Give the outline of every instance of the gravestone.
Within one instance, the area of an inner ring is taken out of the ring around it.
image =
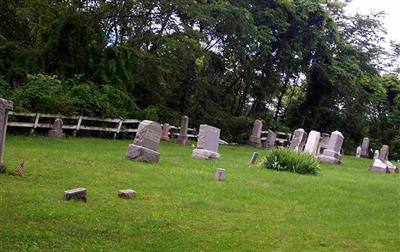
[[[314,156],[317,156],[318,153],[317,153],[320,141],[320,136],[321,136],[320,132],[312,130],[309,135],[303,152],[308,153]]]
[[[322,154],[324,150],[328,148],[328,146],[330,138],[330,134],[325,133],[321,133],[320,143],[319,144],[318,151],[318,155]]]
[[[275,140],[276,142],[277,135],[276,133],[270,130],[269,129],[266,140],[263,145],[264,145],[263,147],[267,148],[271,148],[275,146]]]
[[[54,138],[64,138],[65,136],[65,132],[64,134],[62,129],[63,127],[63,122],[61,118],[57,118],[54,123],[51,130],[49,130],[48,135],[49,137]]]
[[[85,201],[83,202],[87,202],[87,192],[86,188],[75,188],[77,189],[73,189],[65,191],[64,192],[64,198],[67,200],[72,200],[70,199]]]
[[[248,141],[248,144],[253,146],[256,147],[261,147],[261,140],[262,126],[263,126],[261,120],[255,120],[253,127],[252,132]]]
[[[331,135],[329,141],[327,149],[324,150],[322,155],[319,156],[319,160],[322,162],[327,163],[334,163],[339,164],[341,161],[341,151],[344,139],[343,135],[338,131],[334,131]]]
[[[362,139],[364,140],[363,141],[361,147],[361,157],[368,157],[369,155],[369,139],[370,138],[366,137]]]
[[[189,120],[188,116],[182,116],[181,120],[180,133],[178,137],[177,142],[179,144],[185,145],[188,141],[188,137],[187,133],[188,129],[188,120]]]
[[[307,140],[307,134],[304,129],[300,128],[300,129],[295,130],[293,136],[290,146],[290,150],[291,149],[295,151],[303,151],[305,144]]]
[[[7,128],[8,119],[8,115],[9,111],[13,110],[13,102],[5,99],[0,98],[0,172],[4,170],[4,155],[5,143]]]
[[[379,157],[378,158],[383,161],[384,161],[384,162],[388,160],[389,150],[389,146],[387,145],[383,145],[380,150],[379,155]]]
[[[167,141],[171,138],[169,138],[170,129],[170,125],[168,124],[163,124],[162,127],[162,131],[161,140],[166,141]]]
[[[219,168],[218,168],[215,173],[214,179],[217,181],[224,181],[225,179],[225,169]]]
[[[126,189],[122,190],[119,190],[118,195],[118,197],[122,198],[131,199],[129,198],[134,198],[136,196],[136,192],[134,190],[130,189]]]
[[[382,161],[382,160],[378,158],[379,159],[374,159],[374,160],[373,164],[369,167],[369,171],[372,172],[379,172],[392,173],[396,172],[397,168],[397,167],[392,164],[391,162],[387,161]]]
[[[132,160],[145,162],[154,163],[158,162],[160,155],[158,151],[161,135],[162,130],[160,125],[156,122],[145,120],[140,123],[138,130],[133,143],[128,146],[128,150],[126,156],[128,159]]]
[[[204,124],[202,124],[199,131],[197,144],[197,148],[192,151],[192,157],[200,159],[204,159],[207,160],[209,159],[218,160],[220,159],[220,155],[218,152],[218,148],[220,133],[220,129]]]
[[[356,158],[360,158],[361,156],[361,152],[362,150],[361,146],[358,146],[356,150]]]
[[[380,155],[379,150],[375,150],[374,155],[374,159],[379,159],[379,153]]]
[[[250,163],[250,164],[254,164],[256,161],[258,157],[258,152],[254,152],[251,158]]]

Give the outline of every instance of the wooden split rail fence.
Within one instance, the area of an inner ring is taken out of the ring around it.
[[[77,131],[92,131],[113,133],[113,137],[116,138],[119,133],[130,133],[135,134],[140,123],[140,120],[134,119],[123,119],[119,118],[115,119],[105,118],[107,119],[93,117],[81,116],[67,116],[50,114],[34,113],[20,113],[9,111],[8,127],[26,128],[30,129],[30,133],[33,134],[36,129],[51,129],[55,120],[60,117],[63,121],[63,129],[73,131],[73,136],[76,136]],[[170,134],[172,138],[179,136],[180,127],[171,126]],[[195,129],[189,127],[188,132],[188,138],[197,138],[197,134]]]

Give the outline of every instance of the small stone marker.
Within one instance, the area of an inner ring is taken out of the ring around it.
[[[361,146],[358,146],[356,150],[356,158],[360,158],[361,156],[361,152],[362,150]]]
[[[275,142],[277,137],[277,134],[274,132],[270,130],[269,129],[266,140],[264,143],[264,147],[267,148],[271,148],[275,146]]]
[[[133,143],[128,146],[128,150],[126,156],[128,159],[138,161],[144,162],[155,163],[159,161],[160,155],[158,151],[161,135],[161,126],[156,122],[145,120],[140,123],[138,130]]]
[[[122,190],[119,190],[118,195],[118,197],[122,198],[131,199],[129,198],[134,198],[136,196],[136,192],[134,190],[130,189],[126,189]]]
[[[251,158],[250,163],[250,164],[254,164],[256,161],[258,157],[258,152],[254,152]]]
[[[261,120],[255,120],[254,125],[252,131],[252,133],[248,141],[248,144],[253,146],[256,147],[261,147],[261,139],[262,127],[263,125]]]
[[[214,177],[216,181],[224,181],[225,179],[225,169],[219,168],[218,167],[215,173],[215,177]]]
[[[8,115],[9,111],[13,110],[13,102],[5,99],[0,98],[0,173],[3,169],[4,165],[4,155],[5,143],[7,128],[8,119]]]
[[[164,124],[163,123],[162,128],[161,140],[166,141],[167,141],[171,138],[169,138],[170,129],[170,125],[168,124]]]
[[[317,153],[320,141],[320,136],[321,136],[320,132],[312,130],[309,135],[303,152],[308,153],[314,156],[317,156],[318,153]]]
[[[189,119],[188,116],[182,116],[181,120],[180,133],[178,137],[177,142],[179,144],[185,145],[188,141],[188,137],[187,133],[188,129],[188,123]]]
[[[327,149],[324,150],[322,155],[318,157],[320,161],[326,163],[332,163],[339,164],[341,161],[341,151],[344,138],[340,131],[333,131],[331,135],[328,145]]]
[[[197,144],[197,148],[192,151],[192,157],[200,159],[210,160],[209,159],[215,160],[219,160],[220,158],[220,154],[218,153],[218,149],[220,133],[220,129],[219,129],[215,127],[204,124],[203,123],[200,127]]]
[[[389,146],[387,145],[383,145],[380,150],[379,155],[379,159],[383,161],[387,161],[388,160],[389,152]]]
[[[48,135],[49,137],[54,138],[64,138],[65,136],[62,129],[63,127],[63,122],[61,118],[57,118],[55,121],[51,130],[49,130]]]
[[[379,157],[379,153],[380,155],[379,150],[375,150],[374,155],[374,159],[378,159]]]
[[[304,129],[300,128],[300,129],[295,130],[293,136],[290,146],[290,150],[291,149],[298,152],[302,152],[306,143],[307,139],[307,134]]]
[[[76,200],[80,200],[86,202],[87,202],[87,192],[86,188],[75,188],[77,189],[73,189],[65,191],[64,192],[64,198],[67,200],[75,199]]]
[[[363,140],[361,147],[361,157],[368,157],[369,155],[369,138],[367,137],[366,136]]]

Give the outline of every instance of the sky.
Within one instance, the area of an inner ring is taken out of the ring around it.
[[[383,20],[384,26],[387,32],[386,38],[389,40],[394,40],[399,43],[400,41],[400,0],[354,0],[348,4],[346,8],[346,12],[354,14],[356,13],[365,14],[369,14],[371,11],[374,12],[384,11],[387,14]]]

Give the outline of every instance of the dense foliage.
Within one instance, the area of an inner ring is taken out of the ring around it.
[[[268,150],[265,158],[260,165],[265,168],[280,171],[285,171],[297,173],[302,174],[306,174],[317,175],[320,170],[319,161],[313,156],[306,153],[300,152],[295,152],[290,150],[286,148],[277,148]]]
[[[383,38],[379,35],[382,29],[378,14],[366,16],[347,16],[343,11],[344,5],[337,0],[273,0],[269,1],[237,0],[232,1],[216,0],[187,1],[107,0],[2,0],[0,6],[0,96],[14,100],[17,110],[82,114],[90,116],[147,118],[177,124],[181,114],[190,115],[190,124],[208,123],[222,128],[223,137],[229,141],[243,141],[246,137],[246,130],[255,118],[263,119],[267,127],[292,131],[300,127],[328,132],[338,129],[346,136],[346,148],[353,151],[364,135],[370,136],[375,144],[390,144],[394,154],[400,155],[400,87],[398,58],[400,45],[393,43],[392,53],[385,53],[380,45]]]

